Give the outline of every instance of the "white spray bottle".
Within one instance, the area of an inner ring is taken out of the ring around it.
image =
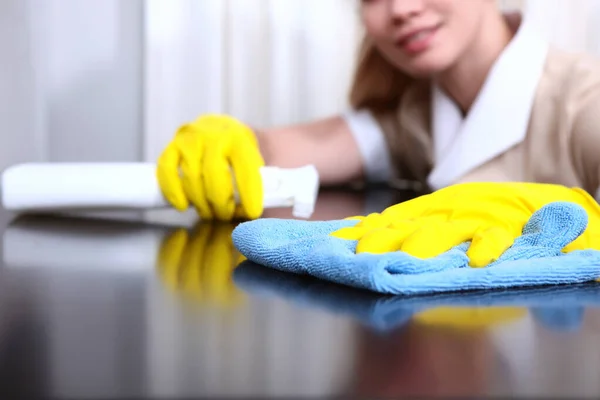
[[[162,195],[156,179],[156,165],[152,163],[26,163],[10,167],[2,173],[2,202],[5,209],[19,213],[47,211],[82,210],[113,210],[118,209],[149,210],[167,208],[171,206]],[[319,176],[315,166],[309,165],[300,168],[286,169],[275,167],[261,167],[261,173],[264,189],[264,208],[291,207],[293,216],[300,218],[309,218],[313,212],[319,189]]]

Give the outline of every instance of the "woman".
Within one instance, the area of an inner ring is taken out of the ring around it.
[[[204,116],[180,129],[159,160],[158,179],[165,196],[177,209],[186,209],[192,202],[202,218],[230,219],[234,217],[257,218],[262,212],[259,167],[263,164],[287,167],[315,164],[324,185],[339,184],[356,180],[385,181],[393,178],[421,183],[433,190],[464,181],[511,181],[544,182],[581,187],[592,194],[598,189],[600,176],[600,134],[594,124],[600,121],[600,63],[586,56],[571,54],[550,48],[521,17],[503,15],[493,0],[392,0],[362,0],[361,14],[366,33],[350,96],[352,110],[344,114],[305,124],[262,131],[247,127],[241,122],[225,116]],[[229,165],[234,169],[243,205],[236,210],[233,201],[233,188]]]

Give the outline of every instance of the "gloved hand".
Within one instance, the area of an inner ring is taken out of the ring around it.
[[[355,253],[384,253],[400,250],[420,258],[430,258],[441,254],[462,243],[471,241],[467,254],[471,267],[483,267],[498,259],[502,253],[512,245],[533,213],[551,202],[564,201],[575,203],[583,207],[588,215],[588,226],[583,234],[564,248],[565,252],[582,249],[600,249],[600,205],[586,192],[578,188],[570,188],[559,185],[532,183],[464,183],[451,186],[429,194],[389,207],[382,212],[352,218],[361,220],[356,225],[340,229],[332,233],[334,237],[358,241]]]
[[[203,220],[216,219],[227,221],[237,218],[254,219],[260,217],[263,211],[263,190],[260,169],[264,164],[255,135],[250,128],[231,117],[220,115],[205,115],[188,124],[184,125],[179,129],[158,160],[157,175],[159,185],[164,196],[176,209],[182,211],[188,208],[191,202],[194,206]],[[236,207],[234,195],[234,179],[239,194],[240,206]]]
[[[234,224],[216,223],[205,223],[201,222],[190,232],[186,229],[182,228],[175,230],[166,237],[161,244],[158,256],[158,273],[163,283],[168,289],[196,302],[221,306],[239,305],[244,295],[235,285],[232,278],[233,271],[243,258],[232,244],[231,233],[234,228]]]

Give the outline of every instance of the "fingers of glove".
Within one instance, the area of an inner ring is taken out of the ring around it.
[[[392,221],[385,216],[379,213],[371,213],[365,218],[356,225],[357,227],[373,229],[382,228],[388,227]]]
[[[365,216],[352,216],[344,218],[344,220],[348,220],[361,221],[365,219]]]
[[[342,228],[332,233],[331,236],[342,239],[349,240],[359,240],[367,233],[373,230],[387,227],[390,223],[390,221],[382,215],[378,213],[373,213],[363,217],[353,218],[360,220],[357,224],[351,227]]]
[[[203,114],[198,117],[193,123],[193,124],[201,127],[209,131],[220,131],[224,129],[228,123],[228,122],[231,117],[221,114]]]
[[[240,135],[238,142],[233,146],[230,160],[235,176],[235,180],[240,203],[244,209],[246,215],[248,219],[257,219],[263,214],[264,188],[261,173],[261,169],[264,165],[264,161],[260,152],[249,136],[250,135]]]
[[[513,200],[507,200],[500,206],[494,206],[490,207],[483,205],[474,204],[467,207],[453,210],[450,216],[450,220],[476,220],[487,226],[494,226],[501,227],[513,233],[515,237],[521,234],[524,225],[531,216],[531,212],[527,209],[523,208],[520,204],[512,205],[509,202]]]
[[[595,227],[588,226],[584,233],[564,247],[562,251],[568,253],[577,250],[584,250],[589,249],[596,250],[600,250],[600,232],[596,231]]]
[[[219,150],[223,158],[217,159],[217,163],[209,163],[209,167],[217,169],[217,176],[213,179],[211,174],[207,179],[207,185],[210,197],[219,219],[228,220],[234,218],[256,219],[262,215],[264,197],[260,167],[264,166],[264,162],[258,148],[258,143],[250,128],[233,117],[217,114],[204,116],[196,122],[223,136],[226,139],[219,142]],[[236,207],[234,193],[237,187],[240,202],[243,208],[243,212],[239,212]],[[233,170],[234,178],[224,183],[225,165],[229,166],[226,173],[230,178],[232,173],[229,168],[230,163]],[[235,188],[233,183],[234,179],[236,181]]]
[[[194,131],[191,126],[184,131],[182,131],[176,139],[178,150],[181,156],[182,185],[185,193],[189,201],[193,203],[195,207],[202,219],[210,219],[214,216],[207,200],[205,189],[203,186],[203,175],[207,173],[202,170],[202,163],[204,155],[203,136],[198,132]]]
[[[365,234],[371,230],[370,228],[358,227],[346,227],[337,230],[331,233],[330,236],[346,240],[358,240],[362,238]]]
[[[428,194],[430,195],[425,195],[403,202],[396,204],[385,209],[381,214],[389,220],[403,220],[415,218],[422,216],[427,210],[429,210],[434,203],[435,199],[434,194]]]
[[[600,216],[600,206],[599,202],[586,191],[580,188],[575,188],[568,189],[572,191],[573,201],[582,206],[588,213],[590,217],[590,220],[597,220]]]
[[[467,252],[470,266],[478,268],[483,267],[495,261],[514,243],[515,237],[510,232],[503,228],[495,226],[478,231],[474,236]]]
[[[389,225],[391,228],[404,230],[410,228],[414,226],[426,226],[424,225],[443,223],[447,221],[446,216],[441,214],[430,215],[412,219],[402,220],[393,220]]]
[[[363,236],[359,241],[356,248],[356,253],[366,253],[381,254],[396,251],[400,249],[405,239],[420,227],[416,222],[407,222],[404,228],[384,228],[374,229],[367,232]]]
[[[564,253],[568,253],[577,250],[582,250],[588,248],[588,241],[586,236],[585,233],[583,235],[579,237],[575,240],[566,245],[562,250]]]
[[[470,221],[454,221],[429,223],[424,225],[406,238],[400,250],[419,258],[429,258],[437,256],[473,238],[479,227],[479,223],[475,221]]]
[[[218,139],[211,146],[210,150],[206,152],[203,162],[204,182],[207,198],[217,218],[222,221],[229,221],[233,219],[235,209],[234,188],[231,169],[229,165],[227,152],[228,150],[226,141]]]
[[[234,212],[234,219],[237,220],[242,220],[249,219],[249,217],[247,215],[245,210],[241,204],[236,204]]]
[[[172,141],[162,153],[157,162],[157,169],[156,174],[158,183],[162,193],[166,200],[176,209],[180,211],[186,210],[189,206],[188,198],[187,198],[180,178],[179,169],[180,155],[176,144]]]

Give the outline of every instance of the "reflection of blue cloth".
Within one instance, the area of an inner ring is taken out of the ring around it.
[[[383,331],[391,330],[403,325],[419,312],[438,307],[518,307],[529,308],[537,322],[552,330],[572,330],[578,328],[582,320],[585,307],[591,306],[600,307],[600,284],[592,283],[499,290],[444,293],[421,296],[399,296],[385,295],[340,285],[297,274],[290,274],[264,267],[246,260],[234,270],[233,278],[237,287],[256,296],[275,297],[284,298],[295,305],[322,310],[338,315],[346,315],[371,328]]]
[[[387,294],[424,294],[463,290],[507,288],[511,287],[556,284],[570,284],[590,281],[600,276],[600,252],[589,250],[562,254],[561,249],[580,235],[587,227],[587,213],[577,204],[559,202],[548,205],[534,213],[524,229],[524,234],[494,263],[484,268],[469,268],[466,253],[468,242],[432,259],[419,259],[400,251],[383,254],[355,254],[356,242],[329,236],[334,230],[357,223],[349,220],[318,222],[275,219],[261,219],[240,224],[233,232],[233,243],[247,259],[262,265],[283,271],[310,275],[328,281]]]
[[[531,312],[535,319],[542,325],[552,330],[559,331],[572,331],[577,330],[583,321],[585,309],[581,307],[574,307],[572,308],[561,305],[560,307],[551,308],[547,307],[539,307],[531,309]]]
[[[282,297],[292,301],[296,305],[325,310],[337,314],[349,316],[377,329],[385,329],[403,324],[412,318],[412,312],[411,308],[398,307],[401,297],[385,295],[332,283],[306,276],[286,273],[261,266],[246,260],[233,271],[233,278],[236,286],[255,295],[270,297]]]

